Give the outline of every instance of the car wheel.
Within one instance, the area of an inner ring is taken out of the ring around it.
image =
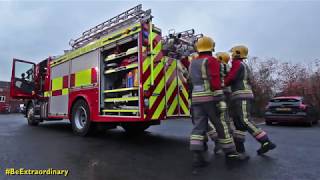
[[[73,131],[76,135],[85,136],[89,135],[92,131],[93,127],[91,126],[93,125],[90,119],[90,112],[88,104],[83,100],[82,99],[77,101],[76,102],[72,108],[71,121]]]
[[[309,121],[308,123],[307,121],[307,125],[310,127],[312,127],[313,123],[313,121]]]
[[[39,123],[39,121],[35,119],[34,114],[34,108],[33,104],[31,104],[28,106],[27,113],[27,117],[28,125],[31,126],[37,126]]]
[[[273,125],[271,121],[265,121],[266,125]]]

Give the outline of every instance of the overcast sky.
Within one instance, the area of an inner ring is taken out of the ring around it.
[[[177,1],[148,1],[142,2],[144,10],[151,8],[154,17],[153,22],[162,29],[164,35],[171,29],[178,31],[194,28],[197,32],[213,37],[216,42],[216,51],[223,51],[228,50],[234,45],[241,44],[248,45],[250,56],[267,57],[274,57],[284,61],[303,62],[310,62],[320,57],[320,2],[314,1],[283,1],[279,2],[271,1],[243,1],[223,2],[195,1],[191,2]],[[37,62],[49,56],[62,54],[64,49],[69,49],[68,40],[77,38],[82,32],[138,4],[138,2],[114,1],[53,1],[49,2],[37,1],[4,2],[0,0],[0,80],[9,80],[11,75],[11,63],[13,57]]]

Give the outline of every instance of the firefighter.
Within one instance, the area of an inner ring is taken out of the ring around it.
[[[245,153],[244,140],[245,142],[245,132],[248,131],[257,141],[261,143],[261,147],[256,151],[259,155],[263,154],[275,148],[277,146],[270,141],[265,131],[257,127],[253,122],[251,117],[251,113],[254,96],[251,87],[252,75],[248,66],[244,61],[247,57],[248,53],[248,47],[241,45],[233,47],[230,51],[232,58],[232,66],[230,71],[224,81],[226,86],[230,85],[232,90],[231,101],[231,105],[233,120],[236,129],[233,134],[237,150],[240,153]]]
[[[189,69],[189,75],[191,87],[191,107],[193,126],[190,138],[190,149],[193,153],[193,166],[195,169],[199,167],[205,166],[204,153],[206,150],[206,134],[208,130],[208,118],[216,129],[218,137],[218,141],[221,145],[225,153],[227,159],[240,160],[246,160],[246,157],[236,152],[236,150],[233,139],[229,132],[225,119],[224,113],[226,108],[226,104],[224,101],[224,95],[221,88],[220,69],[220,64],[212,55],[212,51],[214,51],[214,41],[210,38],[205,36],[197,40],[196,49],[200,56],[191,61]]]
[[[222,81],[223,91],[226,97],[227,104],[229,102],[231,93],[231,87],[229,86],[225,86],[224,82],[224,78],[226,77],[230,70],[230,65],[228,64],[230,59],[230,55],[226,52],[219,52],[215,54],[218,60],[221,64],[221,69],[220,73],[222,77]]]
[[[234,126],[232,122],[229,117],[230,112],[229,109],[230,99],[231,91],[231,87],[229,86],[225,87],[224,82],[224,76],[225,78],[230,70],[230,66],[228,63],[230,59],[230,57],[228,53],[226,52],[219,52],[215,54],[217,59],[220,63],[220,74],[222,82],[223,91],[225,96],[225,100],[227,104],[226,117],[226,119],[225,117],[229,130],[229,131],[232,135],[234,128]],[[207,133],[211,140],[215,142],[214,151],[215,154],[221,153],[222,151],[221,147],[217,141],[217,133],[212,123],[209,122],[209,129],[208,133]]]

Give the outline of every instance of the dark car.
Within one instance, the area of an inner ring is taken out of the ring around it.
[[[270,125],[275,122],[280,123],[305,123],[311,126],[318,123],[318,118],[317,120],[316,112],[312,105],[310,105],[305,102],[303,97],[297,96],[288,96],[286,97],[277,97],[270,100],[266,108],[265,115],[265,121],[267,125]]]

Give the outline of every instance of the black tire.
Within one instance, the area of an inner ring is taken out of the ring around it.
[[[86,101],[85,101],[81,99],[76,101],[72,108],[71,121],[72,127],[74,134],[81,136],[87,136],[91,134],[93,130],[93,124],[90,119],[90,112],[89,107]]]
[[[122,127],[126,132],[126,133],[133,134],[140,134],[144,132],[144,131],[150,127],[150,125],[149,124],[133,123],[129,123],[127,124],[123,124],[121,125]]]
[[[273,125],[271,121],[265,121],[266,125]]]
[[[27,116],[27,121],[29,126],[38,126],[39,124],[39,120],[36,120],[34,117],[34,107],[32,103],[30,103],[27,109],[26,118]]]

